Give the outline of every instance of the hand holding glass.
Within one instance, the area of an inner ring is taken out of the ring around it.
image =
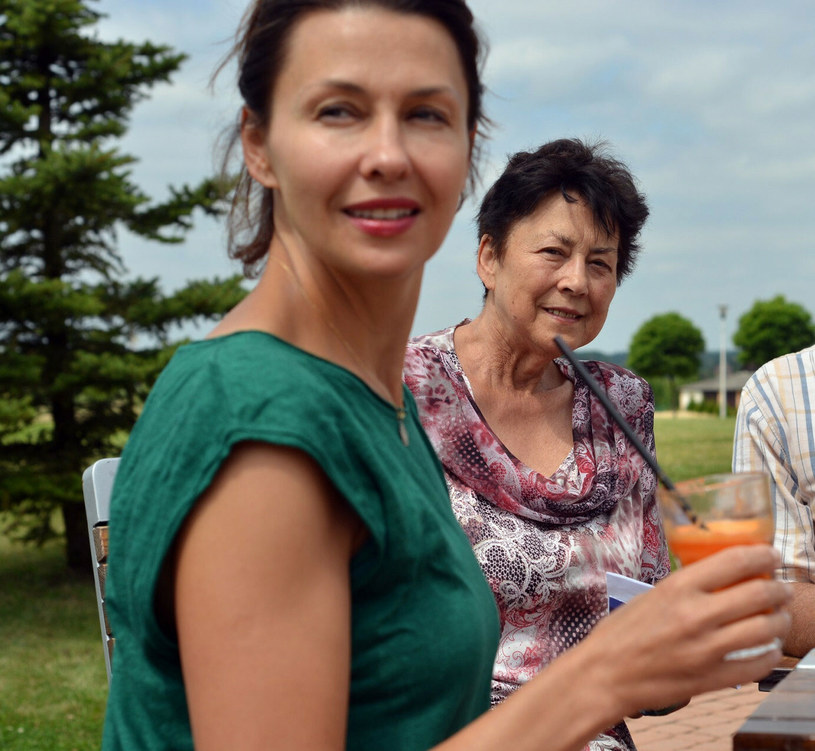
[[[676,484],[676,491],[659,488],[658,497],[668,544],[681,565],[687,565],[734,545],[772,544],[774,531],[769,478],[764,472],[739,473],[710,475]],[[774,642],[760,647],[729,653],[727,659],[744,659],[760,655],[779,645]],[[694,524],[688,518],[676,497],[676,492],[682,495],[697,516],[700,524]]]

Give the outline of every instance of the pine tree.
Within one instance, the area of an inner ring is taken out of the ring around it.
[[[162,45],[99,41],[92,29],[101,16],[88,6],[96,0],[0,0],[0,509],[11,511],[8,531],[39,542],[55,534],[50,521],[59,508],[65,523],[68,566],[90,569],[81,484],[81,471],[100,456],[117,454],[157,374],[175,349],[170,334],[179,323],[221,315],[244,295],[238,278],[195,282],[166,296],[155,279],[129,279],[117,245],[117,231],[126,230],[162,243],[181,242],[196,209],[214,215],[223,209],[224,185],[214,178],[194,187],[171,188],[168,201],[154,202],[133,184],[130,169],[135,159],[118,151],[116,141],[125,133],[132,109],[156,83],[168,82],[185,58]]]

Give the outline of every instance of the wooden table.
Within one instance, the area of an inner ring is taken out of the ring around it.
[[[815,650],[812,650],[784,677],[758,706],[733,737],[733,751],[815,751]]]
[[[768,675],[758,681],[757,680],[759,691],[766,692],[770,691],[797,666],[800,658],[788,655],[784,655],[778,666]]]

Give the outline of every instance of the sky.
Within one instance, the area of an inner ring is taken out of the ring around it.
[[[483,155],[481,186],[460,211],[442,248],[428,266],[412,333],[426,333],[479,314],[482,288],[475,272],[476,237],[473,218],[481,197],[511,154],[563,136],[606,141],[613,155],[628,164],[652,211],[641,236],[642,251],[636,268],[617,291],[605,327],[589,349],[610,353],[625,351],[638,328],[655,315],[677,311],[701,330],[708,350],[718,350],[723,338],[728,349],[739,318],[757,301],[783,295],[815,315],[815,138],[815,47],[812,43],[812,0],[534,0],[473,0],[469,3],[490,46],[485,70],[486,112],[495,124]],[[159,201],[167,197],[168,185],[193,184],[219,170],[216,140],[236,119],[239,106],[231,68],[210,88],[210,75],[225,53],[245,7],[245,0],[93,0],[92,6],[108,16],[98,27],[99,38],[165,44],[189,56],[170,84],[157,86],[135,109],[121,149],[139,159],[132,172],[137,185]],[[158,246],[121,233],[121,252],[132,276],[158,277],[166,293],[199,278],[225,277],[241,270],[226,256],[223,223],[201,217],[183,245]]]

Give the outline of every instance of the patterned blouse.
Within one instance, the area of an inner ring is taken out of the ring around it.
[[[493,433],[475,404],[469,383],[456,355],[453,342],[454,326],[442,331],[412,339],[407,348],[404,377],[418,404],[421,420],[444,467],[454,512],[467,535],[497,600],[502,631],[493,674],[492,703],[497,704],[568,648],[581,640],[607,611],[605,571],[612,571],[653,584],[670,572],[668,552],[655,499],[656,477],[566,360],[555,360],[564,375],[574,383],[573,449],[553,475],[545,477],[516,459]],[[585,367],[599,381],[648,449],[654,452],[653,395],[647,382],[625,369],[607,363],[588,361]],[[623,722],[588,745],[592,751],[629,750],[635,747]]]

